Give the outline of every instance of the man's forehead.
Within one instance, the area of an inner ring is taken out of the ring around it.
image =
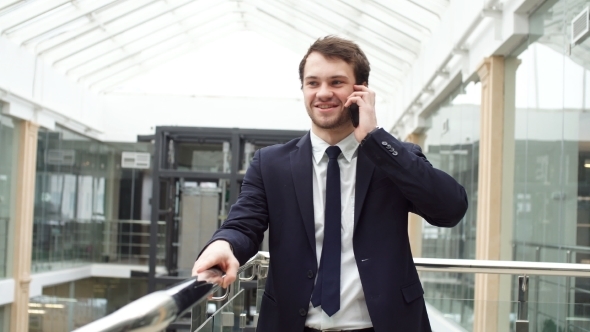
[[[307,78],[313,77],[346,78],[350,77],[354,75],[352,66],[341,59],[337,58],[329,58],[325,57],[320,53],[312,52],[306,60],[304,68],[304,77]]]

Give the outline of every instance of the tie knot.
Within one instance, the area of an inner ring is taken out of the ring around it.
[[[326,154],[328,155],[329,159],[337,159],[341,152],[341,149],[337,146],[331,146],[326,149]]]

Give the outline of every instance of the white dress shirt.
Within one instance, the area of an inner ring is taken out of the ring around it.
[[[359,329],[373,327],[368,311],[353,250],[353,242],[355,191],[358,143],[352,133],[337,144],[342,152],[338,159],[341,178],[341,271],[340,310],[330,317],[322,310],[321,306],[314,308],[310,301],[306,323],[307,327],[321,330],[326,329]],[[310,131],[310,135],[313,155],[313,196],[316,248],[318,267],[320,262],[324,235],[324,220],[326,189],[326,178],[328,159],[325,151],[329,144]]]

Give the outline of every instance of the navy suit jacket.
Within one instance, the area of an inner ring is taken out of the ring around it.
[[[462,219],[467,209],[467,198],[464,188],[449,175],[432,167],[417,145],[401,142],[381,128],[369,136],[358,149],[354,217],[353,248],[370,317],[376,331],[431,331],[423,297],[423,291],[411,254],[408,235],[408,212],[413,212],[423,217],[431,224],[443,227],[452,227]],[[284,144],[267,147],[257,151],[245,176],[239,198],[232,207],[227,219],[210,241],[227,240],[232,246],[236,257],[241,265],[257,253],[265,231],[269,228],[269,249],[271,261],[258,322],[258,332],[303,332],[317,269],[312,183],[312,149],[309,134]],[[394,150],[387,150],[388,143]]]

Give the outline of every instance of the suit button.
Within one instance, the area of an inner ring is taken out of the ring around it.
[[[307,277],[311,279],[312,278],[314,277],[314,274],[312,270],[309,270],[307,273]]]
[[[387,146],[389,144],[385,141],[381,141],[383,142],[381,143],[383,146]]]
[[[304,308],[300,308],[299,310],[299,314],[302,316],[306,316],[307,312]]]
[[[392,151],[392,155],[397,156],[398,154],[398,152],[394,150]]]

